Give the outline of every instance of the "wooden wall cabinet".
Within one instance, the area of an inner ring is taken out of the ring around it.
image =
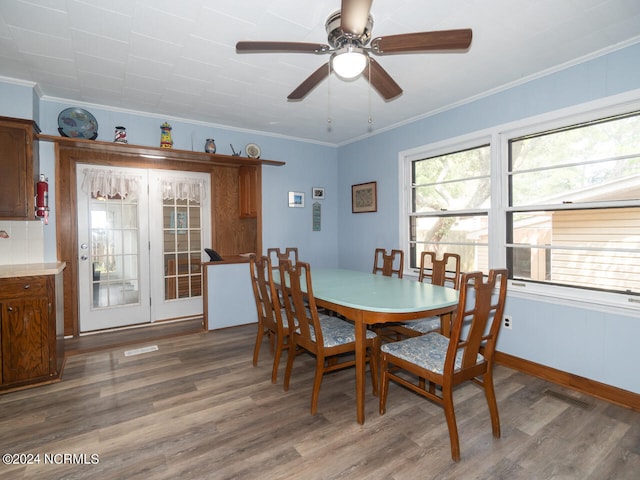
[[[241,166],[239,169],[239,204],[240,218],[257,218],[257,194],[258,190],[257,171],[257,167],[253,166]]]
[[[0,170],[2,174],[0,178],[0,219],[9,220],[35,220],[35,206],[34,202],[35,188],[39,173],[39,161],[37,136],[39,129],[36,123],[30,120],[0,117]]]
[[[56,288],[54,275],[0,278],[0,354],[1,374],[0,389],[8,389],[52,381],[58,378],[62,370],[63,356],[63,345],[60,326],[56,318]]]

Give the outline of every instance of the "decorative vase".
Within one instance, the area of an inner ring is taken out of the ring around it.
[[[206,139],[206,140],[204,149],[206,153],[213,154],[216,152],[216,146],[213,138]]]
[[[170,125],[165,121],[161,126],[161,135],[160,148],[172,148],[173,142],[171,135],[171,131],[172,129]]]
[[[122,143],[127,144],[128,142],[126,136],[126,128],[123,126],[116,126],[115,129],[114,143]]]

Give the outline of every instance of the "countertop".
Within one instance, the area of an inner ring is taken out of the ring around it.
[[[0,265],[0,278],[24,277],[28,276],[54,275],[62,272],[66,266],[66,262],[48,262],[46,263],[20,264],[10,265]]]

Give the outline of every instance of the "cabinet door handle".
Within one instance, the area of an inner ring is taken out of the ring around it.
[[[30,284],[26,284],[25,286],[24,284],[24,288],[25,290],[30,288]]]
[[[9,306],[8,309],[8,311],[12,312],[13,311],[13,307],[11,306]]]

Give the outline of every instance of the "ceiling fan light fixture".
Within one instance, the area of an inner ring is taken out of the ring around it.
[[[333,69],[337,75],[344,79],[351,79],[356,77],[363,72],[367,64],[367,57],[360,48],[349,46],[343,50],[336,53],[332,58],[332,65]]]

